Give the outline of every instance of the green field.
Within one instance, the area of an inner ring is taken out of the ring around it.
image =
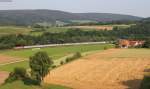
[[[80,53],[91,51],[97,50],[101,50],[105,47],[106,47],[108,48],[114,46],[111,44],[97,44],[93,45],[93,44],[91,45],[84,45],[68,46],[63,46],[51,47],[47,48],[35,49],[37,48],[30,49],[14,50],[10,50],[0,51],[0,54],[3,54],[11,56],[24,58],[28,58],[34,54],[35,53],[39,51],[44,51],[48,53],[50,57],[51,56],[53,59],[57,59],[67,55],[70,54],[77,52],[82,52]]]
[[[6,50],[0,51],[0,54],[3,54],[15,57],[25,58],[29,58],[28,57],[33,55],[35,53],[39,51],[46,51],[50,57],[51,57],[55,60],[59,60],[59,58],[64,57],[64,56],[72,54],[76,52],[87,53],[104,50],[104,48],[111,48],[115,46],[111,44],[98,44],[100,45],[96,44],[98,45],[86,45],[70,46],[64,46],[54,47],[44,48],[37,50],[39,49],[30,49],[14,50]],[[72,89],[64,86],[49,84],[51,85],[47,84],[43,84],[45,85],[41,87],[42,86],[38,86],[27,84],[26,84],[22,81],[15,81],[15,82],[2,85],[1,87],[0,85],[0,89]],[[29,68],[28,61],[24,61],[22,62],[14,63],[2,66],[0,66],[0,71],[11,71],[16,67],[20,67]]]
[[[33,35],[37,35],[35,36],[43,34],[45,32],[57,33],[64,32],[68,30],[68,28],[62,27],[51,27],[47,29],[44,31],[35,31],[35,29],[26,27],[16,26],[0,26],[0,36],[11,34],[24,34]]]
[[[69,30],[68,28],[62,27],[52,27],[48,28],[43,31],[36,31],[36,29],[32,29],[34,30],[31,32],[30,31],[30,35],[36,36],[41,35],[45,32],[56,33],[65,32]]]
[[[0,26],[0,36],[11,34],[26,34],[36,36],[41,35],[45,32],[58,33],[62,32],[66,32],[67,31],[71,29],[69,28],[75,28],[70,26],[68,27],[53,27],[47,28],[43,31],[36,31],[36,29],[35,28],[31,28],[18,26]],[[115,24],[117,25],[95,25],[98,26],[107,26],[112,27],[127,28],[131,26],[132,25],[127,25],[121,24],[123,25],[119,25]],[[95,30],[97,29],[81,28],[81,31],[83,29],[84,31]]]
[[[21,27],[17,26],[19,27],[15,26],[0,26],[0,35],[4,35],[13,34],[23,34],[21,33],[25,34],[29,34],[31,30],[31,29],[25,27]]]
[[[10,56],[23,58],[27,58],[27,59],[35,53],[39,51],[43,51],[47,52],[50,57],[54,60],[56,60],[68,55],[73,54],[77,52],[79,52],[83,53],[93,51],[104,50],[104,48],[111,48],[115,46],[111,44],[97,44],[95,45],[83,45],[69,46],[65,46],[53,47],[38,49],[31,49],[15,50],[10,50],[0,51],[0,54],[2,54]],[[0,70],[7,71],[11,71],[16,67],[21,67],[28,68],[28,61],[24,61],[24,62],[15,63],[13,64],[5,65],[0,67]]]
[[[14,63],[6,65],[0,66],[0,71],[9,71],[9,72],[13,71],[14,68],[18,67],[29,68],[28,61],[24,61],[22,62]]]
[[[28,84],[24,84],[24,82],[20,81],[14,81],[16,82],[5,84],[6,85],[2,85],[1,84],[0,89],[72,89],[64,86],[56,85],[54,85],[50,84],[52,85],[46,84],[42,86],[37,86]]]

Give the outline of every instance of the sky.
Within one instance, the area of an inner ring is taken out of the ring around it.
[[[0,10],[17,9],[45,9],[56,10],[60,10],[69,12],[78,13],[92,12],[101,13],[109,13],[124,14],[137,16],[146,17],[150,17],[150,0],[12,0],[10,3],[10,0],[0,0]]]

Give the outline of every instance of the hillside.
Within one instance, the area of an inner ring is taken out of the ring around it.
[[[106,13],[73,13],[60,11],[54,10],[0,10],[0,25],[30,25],[36,23],[42,22],[55,23],[56,21],[60,21],[67,22],[71,20],[84,20],[101,21],[111,21],[128,20],[139,20],[143,18],[139,17],[127,15],[112,14]]]
[[[134,16],[128,15],[115,14],[109,13],[78,13],[75,15],[84,16],[85,18],[89,18],[89,20],[102,21],[132,21],[141,20],[141,17]]]
[[[145,18],[140,21],[142,22],[148,22],[149,24],[150,20],[150,17],[146,18]]]

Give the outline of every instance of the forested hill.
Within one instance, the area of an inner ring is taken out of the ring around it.
[[[134,16],[128,15],[117,14],[107,13],[77,13],[77,15],[82,16],[86,17],[84,18],[89,18],[90,20],[103,21],[133,21],[140,20],[143,18],[141,17]]]
[[[143,22],[148,22],[149,24],[150,20],[150,17],[146,18],[145,18],[141,20],[141,24]]]
[[[143,18],[134,16],[126,15],[114,14],[104,13],[73,13],[60,11],[54,10],[0,10],[0,25],[30,25],[35,23],[44,22],[55,23],[57,21],[61,21],[66,22],[64,21],[68,22],[72,20],[84,20],[101,21],[117,21],[122,20],[120,21],[125,20],[131,20],[133,21],[142,19]]]

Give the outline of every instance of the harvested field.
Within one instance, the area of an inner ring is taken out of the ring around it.
[[[102,30],[106,30],[104,29],[108,30],[112,30],[113,28],[113,26],[72,26],[67,28],[74,28],[87,29],[91,29]]]
[[[19,61],[24,59],[21,58],[18,58],[5,55],[0,55],[0,65],[3,64],[13,62]]]
[[[5,79],[9,76],[9,73],[7,72],[1,71],[0,74],[0,86],[3,82],[4,84]]]
[[[113,49],[109,50],[106,50],[106,51],[93,54],[87,56],[82,58],[81,59],[65,65],[56,69],[51,71],[50,75],[49,75],[45,78],[45,82],[48,83],[59,84],[71,87],[74,89],[139,89],[140,84],[144,74],[144,69],[145,71],[147,67],[150,66],[150,59],[149,61],[150,55],[150,50],[142,49]]]

